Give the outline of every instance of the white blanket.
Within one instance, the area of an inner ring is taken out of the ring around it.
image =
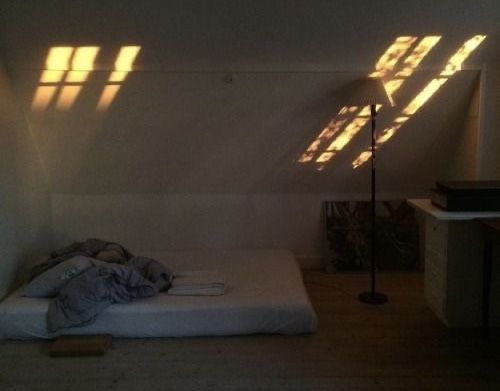
[[[175,276],[167,293],[170,295],[187,296],[212,296],[223,295],[225,290],[225,284],[224,280],[216,270],[198,270],[196,271],[191,271],[182,273]]]

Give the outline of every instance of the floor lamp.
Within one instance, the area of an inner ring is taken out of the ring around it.
[[[382,293],[376,291],[376,264],[375,260],[376,256],[376,213],[375,206],[376,184],[376,169],[375,165],[376,149],[376,135],[375,131],[376,123],[377,105],[388,106],[394,106],[392,99],[388,95],[381,79],[369,77],[364,79],[359,80],[353,84],[350,97],[346,105],[351,106],[370,106],[371,128],[371,264],[370,268],[371,282],[371,290],[363,292],[359,295],[359,301],[369,304],[382,304],[387,302],[387,296]]]

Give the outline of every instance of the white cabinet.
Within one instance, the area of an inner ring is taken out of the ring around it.
[[[451,327],[479,327],[481,323],[482,276],[482,256],[483,242],[480,224],[474,219],[484,217],[500,217],[500,213],[478,212],[447,212],[433,206],[429,200],[409,200],[409,203],[424,214],[425,233],[424,238],[425,275],[424,279],[425,289],[425,296],[429,306],[438,317],[447,325]],[[492,326],[499,326],[499,309],[494,308],[499,301],[499,293],[497,288],[497,292],[492,292],[492,306],[490,312]],[[493,274],[493,286],[500,285],[498,279],[500,278],[499,267]]]

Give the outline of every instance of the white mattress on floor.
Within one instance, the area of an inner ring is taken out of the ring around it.
[[[261,333],[294,334],[315,332],[317,325],[317,319],[306,292],[296,260],[291,252],[279,250],[235,251],[197,250],[148,253],[140,253],[163,262],[175,272],[194,270],[218,270],[226,282],[226,293],[221,296],[170,296],[162,292],[155,297],[136,300],[128,304],[116,304],[109,307],[89,326],[66,329],[56,334],[48,334],[46,327],[46,316],[49,300],[23,297],[22,288],[12,294],[0,303],[0,338],[22,339],[41,338],[51,338],[65,334],[97,334],[108,333],[118,337],[169,337],[237,335]]]

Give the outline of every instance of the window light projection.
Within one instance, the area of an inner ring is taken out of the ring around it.
[[[113,71],[110,76],[108,80],[110,82],[120,82],[124,81],[128,73],[129,72],[119,71]]]
[[[450,58],[442,71],[440,72],[439,77],[435,78],[428,83],[410,102],[402,111],[400,116],[397,117],[390,126],[383,130],[377,138],[376,143],[377,149],[391,139],[402,126],[407,121],[427,103],[431,98],[455,73],[461,69],[463,63],[470,55],[485,39],[487,35],[476,35],[464,43]],[[371,151],[363,151],[352,163],[353,168],[357,168],[363,164],[371,157]]]
[[[319,149],[321,145],[329,140],[340,131],[349,118],[348,115],[353,113],[357,111],[358,107],[354,106],[348,107],[344,106],[339,112],[337,116],[340,116],[340,118],[331,120],[330,122],[323,130],[320,134],[312,143],[308,148],[301,156],[298,161],[301,163],[306,163],[312,161],[316,153]]]
[[[421,38],[413,36],[397,37],[376,63],[374,71],[368,76],[384,77],[384,84],[389,96],[396,94],[413,74],[425,58],[440,41],[442,36],[425,36]],[[356,108],[351,111],[349,107],[343,107],[337,115],[311,144],[298,160],[299,163],[315,163],[318,170],[323,169],[326,164],[356,136],[369,119],[368,109],[360,110]],[[377,138],[377,146],[387,142],[439,89],[447,82],[448,78],[461,69],[463,63],[468,57],[482,42],[487,37],[483,35],[476,35],[464,43],[450,58],[438,77],[429,82],[410,102],[392,124],[382,131]],[[353,163],[354,169],[370,158],[370,151],[363,151]],[[345,118],[346,113],[352,113],[351,118]],[[331,143],[325,148],[328,142]]]
[[[74,103],[80,92],[83,86],[80,85],[68,85],[63,87],[59,94],[56,104],[56,108],[60,110],[68,110]]]
[[[71,61],[72,65],[72,69],[82,71],[90,71],[94,70],[94,63],[100,48],[98,47],[77,47]]]
[[[349,122],[346,121],[342,122],[340,128],[333,132],[328,133],[324,130],[299,159],[299,163],[306,163],[314,160],[314,155],[319,149],[321,143],[335,136],[337,137],[315,161],[319,164],[316,169],[321,170],[327,162],[331,159],[352,140],[367,123],[370,116],[370,108],[367,106],[353,119]],[[375,66],[375,71],[368,76],[373,77],[379,77],[383,76],[387,77],[394,73],[395,66],[399,63],[418,40],[418,37],[412,36],[402,36],[397,38],[386,50],[379,59]],[[439,40],[442,37],[436,36],[427,36],[421,40],[403,62],[403,71],[397,75],[397,83],[392,83],[393,80],[383,83],[386,89],[390,100],[392,100],[391,95],[397,91]],[[341,133],[341,127],[346,124],[344,131]],[[376,111],[380,110],[381,106],[377,106]]]
[[[119,53],[115,62],[115,71],[123,71],[128,72],[132,71],[133,64],[141,48],[140,46],[125,46],[121,48]]]
[[[97,105],[97,110],[102,111],[106,110],[112,102],[117,94],[121,86],[122,85],[116,84],[112,85],[106,85],[101,95]]]
[[[37,89],[33,98],[32,103],[32,109],[39,111],[45,110],[48,106],[52,100],[57,90],[57,86],[44,85],[40,85]]]
[[[40,80],[41,83],[56,83],[62,81],[68,70],[75,70],[68,73],[65,81],[70,82],[77,82],[86,81],[75,71],[89,71],[93,70],[93,63],[99,49],[98,47],[80,47],[76,48],[70,47],[54,47],[49,50],[46,62],[46,70],[42,72]]]
[[[341,150],[359,131],[368,121],[371,118],[369,113],[370,107],[366,105],[357,116],[347,125],[345,129],[328,147],[324,153],[320,155],[316,161],[318,163],[322,163],[326,162],[331,159],[336,152]]]
[[[339,150],[349,143],[350,139],[355,136],[368,120],[366,113],[369,115],[369,109],[365,109],[365,113],[358,112],[358,107],[354,106],[344,106],[323,130],[302,155],[298,159],[298,163],[306,163],[314,161],[317,163],[325,163],[331,159],[335,154]],[[410,36],[403,36],[395,38],[395,40],[380,57],[375,66],[375,71],[370,74],[372,77],[390,74],[401,59],[418,39],[418,37]],[[334,137],[339,136],[339,141],[333,141],[324,152],[315,159],[316,153],[320,152],[321,147]],[[346,135],[338,136],[341,132],[345,125]],[[359,113],[359,118],[355,115]],[[321,165],[318,169],[322,169]]]
[[[368,76],[372,77],[376,77],[385,78],[387,74],[391,72],[402,57],[409,49],[417,39],[417,37],[409,36],[402,36],[397,38],[393,44],[388,48],[378,61],[375,66],[375,71]]]
[[[434,79],[425,86],[417,95],[405,108],[402,112],[403,115],[410,116],[414,114],[428,101],[447,80],[447,78],[440,78],[438,79]]]
[[[68,68],[69,70],[69,65],[70,59],[73,53],[74,49],[73,47],[54,47],[49,50],[46,61],[46,69],[42,73],[40,79],[40,83],[56,83],[61,82]],[[35,97],[37,94],[35,92]],[[47,104],[51,102],[49,101]]]
[[[408,57],[407,56],[403,63],[403,69],[397,72],[393,78],[384,84],[386,89],[390,96],[393,96],[402,85],[405,79],[409,78],[422,61],[436,44],[441,40],[441,36],[426,36],[419,42]]]
[[[75,51],[71,63],[71,71],[69,71],[64,81],[69,82],[82,83],[86,81],[90,72],[94,70],[94,62],[97,55],[99,51],[99,47],[78,47]]]
[[[313,161],[316,153],[320,151],[321,146],[325,144],[340,132],[349,119],[352,119],[352,115],[358,111],[358,107],[354,106],[344,106],[310,145],[304,153],[298,159],[298,163],[307,163]],[[378,76],[387,74],[394,68],[396,64],[418,38],[411,36],[402,36],[396,38],[394,42],[389,46],[376,63],[374,72],[370,76]],[[334,154],[331,152],[322,156],[319,162],[325,162],[332,158]],[[331,158],[326,159],[326,155]]]
[[[103,90],[99,99],[96,109],[99,111],[106,111],[115,98],[118,92],[121,87],[121,83],[125,80],[129,72],[133,70],[133,64],[141,48],[140,46],[123,46],[118,54],[114,65],[114,69],[111,73],[108,79],[107,84]]]
[[[73,106],[82,90],[84,84],[95,69],[94,64],[100,50],[99,46],[82,46],[78,47],[66,46],[50,48],[45,63],[45,68],[40,76],[39,83],[34,95],[31,106],[34,111],[44,111],[55,99],[55,109],[63,111],[69,110]],[[140,46],[122,46],[115,61],[113,75],[108,81],[117,82],[123,82],[127,74],[132,70],[133,64],[141,48]],[[99,99],[99,108],[107,108],[118,92],[120,85],[107,85]]]
[[[95,46],[86,46],[82,47],[54,47],[50,48],[46,61],[46,68],[42,73],[39,83],[32,102],[32,109],[39,111],[45,110],[59,92],[55,107],[59,110],[69,110],[76,100],[82,88],[82,83],[87,80],[88,75],[94,68],[94,62],[100,48]]]
[[[44,70],[42,74],[40,79],[40,83],[55,83],[59,82],[63,79],[65,72],[66,71],[52,70]]]
[[[450,58],[445,68],[441,73],[440,76],[444,76],[448,77],[452,75],[461,69],[463,63],[476,48],[483,42],[487,35],[477,35],[465,42],[461,48]]]

